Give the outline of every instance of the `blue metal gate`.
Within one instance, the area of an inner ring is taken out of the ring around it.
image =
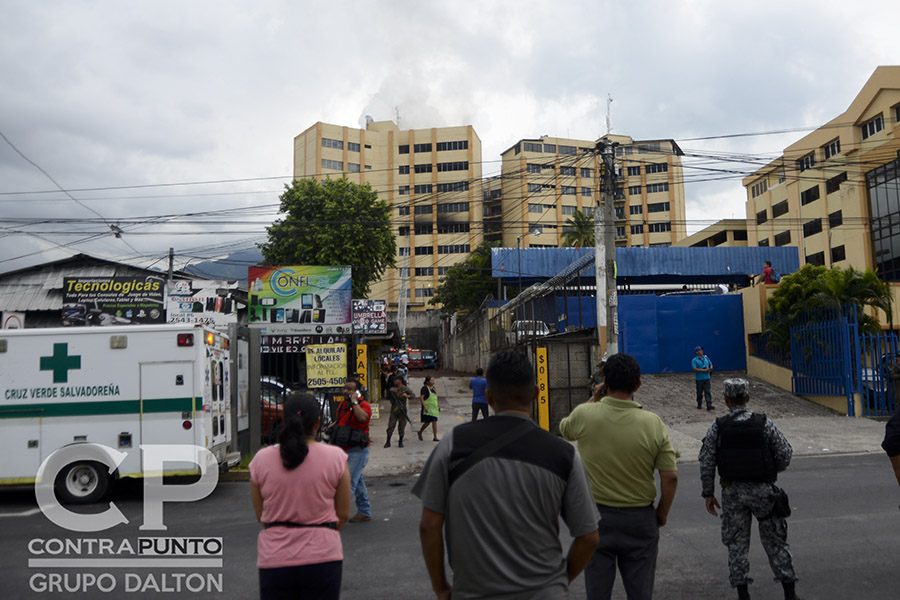
[[[635,356],[644,373],[690,372],[694,346],[702,346],[718,371],[747,370],[741,297],[737,295],[680,295],[666,296],[644,295],[618,296],[619,344],[622,351]]]

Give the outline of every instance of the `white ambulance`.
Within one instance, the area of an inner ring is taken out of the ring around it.
[[[140,444],[185,444],[203,447],[213,453],[221,467],[238,462],[240,455],[232,451],[230,384],[227,336],[202,325],[179,324],[156,325],[0,330],[0,484],[32,484],[42,462],[55,450],[72,444],[87,443],[102,444],[127,455],[114,473],[98,462],[80,461],[62,468],[55,482],[58,498],[70,502],[93,502],[105,496],[112,478],[144,476]],[[163,475],[197,472],[197,466],[186,463],[167,466]]]

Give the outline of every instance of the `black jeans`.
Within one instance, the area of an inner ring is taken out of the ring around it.
[[[485,402],[472,402],[472,420],[473,422],[477,420],[478,413],[481,412],[483,419],[487,419],[489,415],[488,412],[488,404]]]
[[[695,380],[696,388],[696,399],[698,407],[702,407],[703,396],[705,396],[707,407],[712,406],[711,389],[711,379],[705,379],[701,380]]]
[[[342,561],[329,562],[298,566],[259,569],[260,600],[293,600],[297,598],[302,598],[306,600],[339,600],[340,594],[342,574]]]

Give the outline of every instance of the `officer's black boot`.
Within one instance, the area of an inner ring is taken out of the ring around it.
[[[384,444],[384,448],[388,448],[391,447],[391,442],[390,435],[387,439],[386,443]],[[402,442],[401,443],[402,445]]]
[[[403,448],[404,446],[403,442],[403,438],[402,436],[399,438],[398,447]]]
[[[750,600],[749,590],[747,584],[735,586],[737,587],[738,595],[738,600]]]
[[[784,594],[785,600],[800,600],[796,594],[795,589],[795,582],[783,582]]]

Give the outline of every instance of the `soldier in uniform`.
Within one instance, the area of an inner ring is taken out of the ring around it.
[[[787,524],[785,518],[774,511],[780,491],[774,485],[778,472],[786,470],[792,457],[792,447],[770,419],[763,414],[755,415],[745,407],[749,399],[749,381],[742,379],[729,379],[724,382],[724,398],[730,414],[717,419],[708,430],[699,455],[702,490],[708,512],[718,517],[716,508],[721,507],[715,497],[715,474],[718,467],[722,488],[722,541],[727,546],[731,585],[737,589],[739,600],[749,600],[748,586],[751,582],[748,559],[752,517],[757,518],[761,541],[777,581],[782,582],[785,600],[796,600],[795,586],[796,578],[787,541]]]

